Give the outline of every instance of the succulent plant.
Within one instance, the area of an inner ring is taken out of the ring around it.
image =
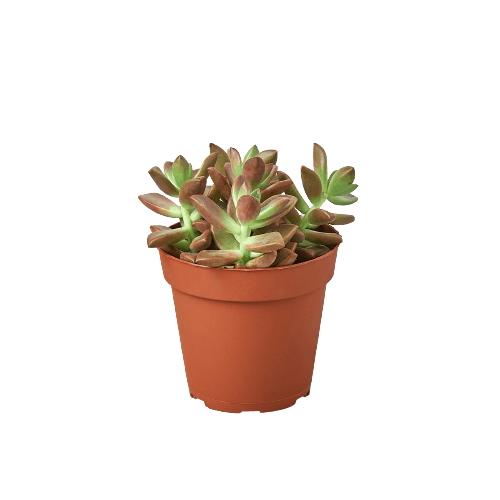
[[[258,151],[257,146],[253,146],[242,159],[238,151],[232,147],[226,152],[216,144],[210,144],[210,154],[195,172],[182,155],[173,162],[166,161],[163,171],[156,166],[148,172],[162,192],[179,200],[179,205],[161,194],[153,193],[138,196],[141,202],[156,213],[181,220],[171,227],[153,225],[147,240],[149,248],[159,248],[173,256],[194,264],[211,267],[250,268],[261,268],[285,266],[315,258],[325,254],[342,241],[342,236],[330,225],[345,225],[355,220],[353,216],[328,212],[321,207],[326,200],[338,205],[352,204],[358,199],[351,194],[356,188],[353,167],[343,167],[328,176],[326,152],[315,143],[313,154],[313,170],[303,166],[301,171],[304,190],[311,205],[306,202],[286,173],[277,170],[277,150]],[[207,186],[209,176],[214,185]]]

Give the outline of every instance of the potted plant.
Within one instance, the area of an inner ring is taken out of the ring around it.
[[[259,151],[254,145],[242,159],[237,150],[231,147],[227,152],[211,143],[209,155],[197,171],[181,155],[173,162],[166,162],[163,171],[155,166],[149,172],[159,189],[168,196],[178,198],[179,204],[160,194],[147,194],[139,196],[141,202],[156,213],[181,221],[168,227],[154,224],[147,239],[148,248],[158,248],[164,276],[172,288],[188,385],[192,397],[203,400],[208,408],[228,412],[280,410],[293,405],[298,398],[309,395],[326,285],[333,276],[338,248],[343,239],[333,226],[352,223],[354,216],[332,213],[321,207],[326,200],[337,205],[349,205],[356,201],[353,167],[342,167],[328,175],[326,152],[315,143],[313,153],[313,170],[302,166],[302,182],[309,204],[301,195],[287,174],[278,170],[276,150]]]

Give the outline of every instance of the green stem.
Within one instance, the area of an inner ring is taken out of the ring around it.
[[[192,228],[192,223],[190,215],[188,209],[181,205],[181,212],[183,220],[184,226],[188,230],[187,237],[189,243],[191,243],[195,237],[195,231],[193,227]]]
[[[307,228],[307,227],[309,224],[309,216],[310,212],[316,207],[312,206],[314,207],[309,208],[302,219],[299,225],[299,230],[302,231]]]
[[[246,238],[250,235],[251,229],[250,231],[250,227],[243,225],[241,225],[241,231],[239,236],[240,238],[240,250],[243,254],[242,258],[238,261],[239,263],[246,264],[250,259],[250,254],[249,250],[245,249],[244,246]]]

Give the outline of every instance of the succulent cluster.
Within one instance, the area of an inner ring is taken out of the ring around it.
[[[182,155],[173,162],[166,161],[163,172],[159,167],[152,168],[149,173],[161,191],[180,200],[178,205],[161,194],[152,193],[139,196],[141,202],[156,213],[169,217],[180,219],[180,223],[170,227],[153,225],[147,240],[149,248],[159,248],[173,256],[192,263],[208,267],[245,268],[262,268],[284,266],[313,259],[326,253],[343,240],[331,225],[345,225],[355,220],[353,216],[328,212],[320,207],[327,200],[336,205],[350,205],[358,199],[351,194],[358,186],[353,184],[355,173],[353,167],[343,167],[328,176],[326,152],[315,143],[313,154],[313,170],[303,166],[301,172],[303,186],[310,204],[305,201],[287,174],[277,169],[277,150],[260,151],[254,145],[242,159],[237,150],[231,147],[227,153],[220,147],[210,143],[210,154],[195,172]],[[213,184],[207,187],[208,176]]]

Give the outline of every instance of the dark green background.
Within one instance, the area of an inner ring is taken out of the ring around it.
[[[496,187],[498,179],[498,2],[275,2],[4,2],[1,15],[2,65],[2,279],[0,495],[4,500],[35,499],[334,498],[344,500],[499,499],[498,380],[498,266]],[[142,207],[136,195],[157,190],[146,171],[182,154],[197,167],[208,154],[209,141],[245,152],[252,145],[280,150],[278,164],[300,184],[299,166],[312,164],[312,144],[317,141],[327,150],[330,169],[355,165],[359,202],[340,211],[356,214],[356,222],[344,228],[335,277],[328,286],[311,396],[285,412],[232,415],[211,411],[188,395],[170,289],[162,278],[158,253],[145,247],[150,225],[168,221]]]

